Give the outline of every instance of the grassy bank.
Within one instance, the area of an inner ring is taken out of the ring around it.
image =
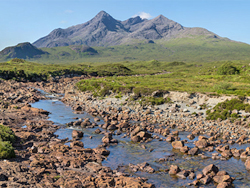
[[[124,77],[115,77],[95,78],[88,80],[83,80],[77,84],[80,90],[85,91],[92,91],[97,96],[105,96],[111,91],[115,93],[127,93],[132,92],[138,95],[151,95],[155,90],[168,91],[185,91],[190,93],[195,92],[224,94],[243,95],[250,95],[250,82],[249,78],[250,72],[250,66],[245,62],[217,62],[206,64],[197,64],[177,62],[167,63],[155,61],[151,61],[143,64],[139,62],[134,64],[128,63],[123,64],[129,69],[139,73],[161,73],[154,75],[128,76]]]

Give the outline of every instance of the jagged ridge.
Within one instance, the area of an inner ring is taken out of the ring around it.
[[[142,19],[138,16],[124,21],[120,21],[115,19],[107,13],[101,10],[94,18],[89,21],[85,23],[74,26],[64,29],[59,28],[54,30],[48,35],[34,42],[33,45],[40,48],[45,47],[49,48],[53,47],[62,46],[77,45],[100,46],[111,46],[131,43],[131,41],[137,40],[141,41],[146,40],[156,40],[163,39],[167,40],[173,38],[178,37],[179,34],[185,34],[185,31],[190,31],[190,28],[183,27],[182,25],[167,18],[162,15],[160,15],[152,20]],[[207,33],[214,35],[214,34],[204,29],[203,30]]]

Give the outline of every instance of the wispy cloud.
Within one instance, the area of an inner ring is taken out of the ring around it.
[[[74,12],[73,10],[65,10],[64,12],[68,14],[70,14]]]
[[[139,13],[131,17],[134,17],[139,16],[143,19],[149,19],[153,17],[148,13],[144,12],[139,12]]]
[[[63,20],[59,22],[62,24],[66,24],[68,22],[64,20]]]

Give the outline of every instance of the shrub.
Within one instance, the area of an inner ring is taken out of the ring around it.
[[[15,154],[14,149],[12,145],[9,141],[0,141],[0,158],[3,159],[7,159],[15,157]]]
[[[214,87],[213,87],[217,92],[221,91],[225,91],[232,87],[232,84],[231,83],[223,82],[222,83],[214,85]]]
[[[216,120],[219,118],[223,120],[228,119],[226,118],[236,119],[240,117],[239,115],[235,113],[231,113],[231,111],[235,110],[235,109],[239,111],[239,110],[243,110],[247,111],[250,110],[250,105],[248,104],[244,104],[243,100],[242,100],[243,98],[239,99],[235,99],[227,100],[221,103],[218,103],[213,109],[213,111],[209,110],[207,110],[207,119],[212,120]]]
[[[8,141],[12,143],[14,143],[16,138],[14,134],[10,128],[6,126],[2,125],[0,125],[0,140],[3,141]]]
[[[239,70],[234,66],[230,63],[226,63],[224,64],[218,69],[217,74],[222,75],[234,75],[239,73]]]

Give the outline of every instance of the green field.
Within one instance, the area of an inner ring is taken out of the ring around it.
[[[108,47],[92,47],[95,52],[81,50],[82,46],[71,46],[48,48],[42,48],[42,50],[50,54],[44,54],[37,58],[26,59],[26,60],[39,63],[54,64],[90,63],[92,64],[98,62],[116,62],[129,61],[131,62],[155,60],[168,62],[179,61],[190,63],[193,62],[211,62],[227,60],[233,61],[236,60],[250,60],[250,45],[244,43],[232,41],[224,38],[215,38],[205,35],[191,36],[184,38],[175,38],[167,41],[161,40],[156,40],[155,43],[147,43],[144,41],[136,41],[126,45],[120,45]],[[6,59],[7,55],[0,57],[0,62],[4,62],[11,59]]]

